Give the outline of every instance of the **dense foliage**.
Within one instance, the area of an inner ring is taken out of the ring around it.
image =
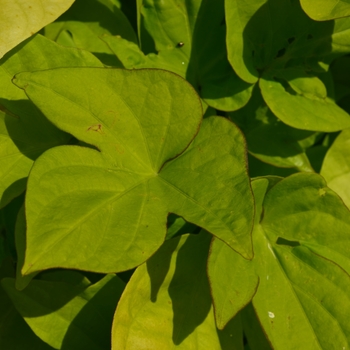
[[[8,350],[199,349],[276,350],[350,350],[350,28],[350,6],[347,0],[125,0],[25,1],[1,0],[0,63],[0,348]]]

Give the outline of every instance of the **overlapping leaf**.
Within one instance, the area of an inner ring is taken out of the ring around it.
[[[262,75],[259,84],[264,99],[274,114],[287,124],[293,127],[306,130],[333,132],[350,127],[350,117],[348,113],[336,105],[333,99],[328,97],[326,88],[322,81],[314,75],[307,74],[304,69],[288,68],[277,70],[271,70]]]
[[[336,192],[343,200],[346,205],[350,208],[350,185],[349,187],[350,179],[350,129],[342,131],[328,151],[324,159],[321,170],[321,175],[326,179],[328,186]]]
[[[301,8],[298,0],[257,0],[246,2],[235,0],[226,2],[227,42],[229,61],[236,72],[241,78],[249,83],[255,83],[260,79],[260,87],[265,101],[274,114],[285,123],[296,128],[317,131],[335,131],[350,127],[350,116],[336,105],[322,82],[317,75],[326,69],[328,65],[334,58],[350,52],[350,42],[349,38],[350,24],[350,18],[324,22],[316,22],[310,19]]]
[[[240,319],[231,321],[223,332],[216,329],[208,282],[205,268],[211,236],[207,233],[202,231],[199,235],[186,235],[167,241],[148,262],[140,266],[133,275],[119,303],[114,317],[112,333],[112,350],[125,349],[152,349],[156,350],[171,349],[235,349],[239,350],[243,349],[242,334]]]
[[[87,52],[75,49],[64,48],[39,35],[37,35],[19,46],[3,58],[0,62],[0,155],[1,162],[0,173],[0,207],[4,206],[17,196],[24,191],[28,174],[34,160],[44,151],[57,145],[67,143],[71,137],[53,126],[28,99],[24,92],[13,85],[12,79],[15,74],[22,71],[35,70],[69,66],[103,66],[94,56]]]
[[[138,1],[139,23],[139,30],[141,49],[135,44],[118,37],[105,37],[104,39],[122,62],[125,68],[158,68],[170,70],[186,78],[195,88],[208,105],[221,110],[230,111],[235,110],[246,104],[251,94],[251,85],[246,83],[239,79],[231,67],[227,59],[225,36],[226,29],[224,17],[224,0],[210,1],[199,0],[181,1],[170,0],[161,2],[150,0],[145,1]]]
[[[242,259],[226,245],[215,238],[209,259],[209,272],[218,326],[223,327],[228,320],[252,298],[253,305],[262,326],[269,340],[276,349],[304,348],[311,349],[348,348],[350,341],[350,329],[347,316],[350,311],[350,262],[349,257],[350,241],[350,213],[336,194],[326,186],[325,181],[317,174],[297,174],[280,181],[276,178],[263,178],[252,181],[256,202],[256,216],[253,234],[254,259],[250,261]],[[242,281],[244,273],[248,277]]]
[[[95,54],[105,64],[122,67],[120,62],[106,44],[100,37],[103,35],[119,35],[127,40],[136,44],[137,39],[134,31],[128,20],[122,11],[116,6],[116,2],[112,0],[76,0],[70,9],[53,23],[45,27],[45,36],[63,45],[76,47],[87,50]]]
[[[0,58],[17,45],[38,31],[46,25],[52,22],[70,7],[75,0],[60,0],[62,1],[50,0],[43,1],[39,0],[1,0],[0,3],[1,10],[0,25],[1,29],[0,42]]]
[[[205,119],[196,138],[189,144],[196,135],[201,122],[202,113],[199,99],[192,87],[181,78],[169,72],[156,70],[134,70],[78,68],[73,69],[60,69],[18,74],[14,82],[24,89],[30,98],[53,123],[63,130],[69,132],[82,141],[96,146],[98,150],[76,146],[65,146],[54,148],[43,154],[36,162],[31,173],[26,197],[27,243],[26,259],[23,270],[25,274],[43,269],[59,266],[106,272],[122,271],[139,265],[158,249],[165,237],[167,213],[171,212],[210,231],[247,258],[251,257],[251,233],[253,206],[248,176],[246,172],[244,140],[239,130],[229,121],[218,116]]]
[[[79,350],[88,349],[94,350],[110,348],[110,332],[114,310],[125,285],[117,276],[109,275],[93,285],[87,286],[82,277],[72,284],[71,271],[63,272],[64,281],[46,280],[33,280],[25,290],[20,292],[15,289],[14,279],[8,278],[2,280],[2,285],[13,302],[16,308],[37,336],[55,349],[75,349]]]
[[[300,0],[301,6],[308,16],[315,20],[322,21],[349,16],[350,16],[350,4],[348,0]]]

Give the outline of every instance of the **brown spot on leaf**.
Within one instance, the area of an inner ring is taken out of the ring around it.
[[[96,124],[91,126],[86,130],[89,131],[93,131],[97,132],[101,134],[103,133],[102,129],[102,125],[100,124]]]

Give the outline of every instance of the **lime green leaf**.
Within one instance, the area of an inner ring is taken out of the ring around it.
[[[105,40],[126,68],[157,68],[170,70],[187,79],[195,88],[208,105],[221,110],[228,111],[237,110],[247,103],[250,97],[252,89],[251,85],[240,80],[231,67],[227,59],[225,36],[226,29],[224,17],[224,0],[211,1],[195,0],[187,1],[183,0],[179,1],[172,0],[163,2],[149,0],[144,3],[139,2],[139,15],[140,37],[142,51],[137,45],[117,37],[104,37]]]
[[[1,0],[0,5],[2,14],[0,20],[1,33],[0,40],[0,58],[17,45],[38,31],[46,25],[52,22],[70,7],[75,0],[64,0],[60,1],[52,0],[47,0],[43,2],[39,0]]]
[[[24,274],[57,266],[103,272],[123,271],[137,266],[149,258],[164,241],[167,213],[174,213],[214,234],[247,258],[251,258],[251,242],[250,233],[252,225],[253,205],[249,181],[245,165],[245,152],[243,136],[233,123],[221,117],[212,117],[204,120],[197,137],[191,142],[198,132],[202,115],[200,100],[193,89],[186,81],[170,72],[154,70],[133,70],[82,68],[60,69],[18,74],[15,81],[47,117],[51,121],[61,129],[70,133],[80,140],[96,146],[100,151],[83,147],[71,146],[56,147],[44,153],[34,165],[28,184],[26,214],[28,227],[26,260],[23,270]],[[52,226],[53,220],[58,225]]]
[[[241,129],[244,133],[247,140],[248,148],[249,153],[262,161],[278,167],[282,167],[295,168],[301,171],[313,171],[301,142],[311,137],[314,133],[309,131],[295,129],[288,126],[275,117],[264,101],[261,95],[260,90],[256,87],[250,100],[247,105],[239,110],[229,114],[231,120],[235,122]]]
[[[309,349],[348,348],[350,339],[350,329],[345,310],[350,310],[349,242],[350,214],[336,194],[326,187],[325,181],[317,174],[297,174],[280,181],[271,188],[271,178],[262,178],[254,180],[252,184],[256,201],[256,216],[253,234],[254,256],[252,261],[244,260],[232,250],[226,250],[225,255],[234,254],[237,259],[241,259],[240,266],[245,265],[245,270],[251,274],[256,273],[259,277],[259,284],[252,301],[259,320],[273,348],[290,349],[305,348]],[[231,269],[221,264],[221,271],[225,271],[226,278],[231,280],[232,285],[243,284],[241,280],[237,280],[234,264]],[[216,238],[212,244],[212,249],[225,251],[224,244]],[[226,290],[226,297],[234,300],[235,289]],[[209,275],[210,283],[214,283],[216,276]],[[220,271],[220,266],[216,266],[216,271]],[[217,319],[219,310],[215,309]],[[209,266],[213,263],[209,257]],[[225,292],[224,285],[221,293]],[[244,282],[248,285],[249,279]],[[216,288],[221,288],[217,283]]]
[[[119,35],[127,40],[131,42],[137,43],[136,35],[130,23],[122,11],[118,8],[113,0],[76,0],[70,9],[65,13],[56,21],[45,27],[44,32],[47,37],[58,42],[60,44],[68,46],[72,46],[90,51],[106,64],[116,66],[121,66],[119,60],[116,59],[106,43],[101,40],[101,35]]]
[[[0,328],[0,344],[3,349],[11,349],[42,350],[49,350],[53,348],[42,341],[37,337],[23,319],[22,317],[15,308],[10,298],[0,284]],[[5,259],[0,266],[0,280],[6,277],[14,277],[15,273],[13,265],[9,259]]]
[[[150,349],[159,350],[176,348],[181,349],[232,349],[234,344],[238,340],[233,337],[233,330],[230,326],[221,333],[227,332],[226,337],[232,336],[230,342],[222,340],[221,347],[219,337],[216,329],[206,273],[206,262],[211,236],[203,231],[198,235],[186,235],[166,241],[156,254],[146,263],[137,268],[120,300],[114,318],[112,333],[112,350],[123,349]],[[242,338],[237,337],[242,343]]]
[[[349,186],[350,176],[350,129],[342,131],[326,154],[321,170],[321,175],[326,179],[328,186],[336,192],[343,200],[346,205],[350,208],[350,190]]]
[[[300,2],[303,9],[306,13],[309,16],[313,19],[318,21],[322,21],[349,16],[350,16],[350,4],[348,0],[301,0]]]
[[[25,290],[20,292],[15,289],[14,280],[9,278],[3,280],[2,284],[18,311],[36,334],[40,338],[55,349],[105,349],[110,347],[110,330],[115,308],[124,287],[124,283],[117,276],[109,275],[97,283],[86,288],[80,284],[75,285],[65,282],[61,282],[38,280],[33,280]]]
[[[99,60],[89,53],[81,50],[64,48],[41,36],[37,35],[15,49],[0,61],[0,157],[1,161],[0,174],[0,187],[1,207],[5,206],[10,201],[24,191],[28,174],[33,162],[42,152],[54,146],[67,143],[71,137],[53,126],[28,99],[24,92],[13,85],[11,80],[16,73],[23,71],[44,69],[68,66],[102,66]]]
[[[292,69],[271,70],[265,73],[260,80],[260,88],[265,101],[275,115],[285,123],[293,127],[306,130],[331,132],[341,130],[350,127],[350,115],[335,104],[333,100],[327,97],[326,89],[322,82],[317,77],[308,75],[301,69],[292,68]]]
[[[239,254],[232,254],[232,249],[225,244],[213,244],[211,249],[208,267],[208,275],[210,279],[211,288],[215,310],[217,327],[222,330],[235,314],[250,302],[255,293],[259,283],[259,279],[255,271],[251,267],[251,262],[241,258]],[[227,268],[223,270],[224,266],[228,267],[233,270],[229,272],[229,278],[227,278]]]

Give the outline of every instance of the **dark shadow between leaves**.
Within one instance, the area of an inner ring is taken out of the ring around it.
[[[8,133],[11,139],[21,153],[29,159],[34,160],[38,158],[45,150],[58,145],[66,144],[71,137],[70,135],[58,130],[37,108],[30,100],[20,100],[12,101],[4,99],[0,99],[0,105],[6,110],[5,117],[5,125]]]
[[[174,318],[173,319],[173,334],[172,338],[175,345],[179,345],[185,339],[205,320],[211,308],[211,299],[209,286],[206,271],[207,258],[211,239],[211,235],[202,231],[202,234],[196,235],[190,235],[183,246],[179,249],[177,257],[175,273],[169,287],[169,294],[172,300]]]
[[[61,350],[68,350],[81,348],[86,350],[105,349],[111,349],[111,339],[110,335],[115,309],[123,291],[122,284],[118,277],[114,277],[103,286],[88,302],[81,310],[73,320],[70,325],[63,340]],[[84,336],[79,336],[79,333]]]
[[[151,286],[151,292],[150,299],[153,303],[157,301],[157,296],[161,286],[164,281],[167,274],[169,270],[171,259],[172,253],[175,251],[181,237],[178,237],[171,240],[165,242],[157,252],[155,256],[151,257],[146,263],[147,271],[150,278]],[[176,242],[176,244],[173,243]]]
[[[168,216],[167,221],[167,229],[166,240],[174,238],[182,235],[188,233],[195,233],[193,234],[199,233],[200,229],[199,227],[192,223],[185,221],[182,217],[172,213],[171,212]]]
[[[13,199],[21,195],[26,189],[27,182],[27,178],[22,178],[12,183],[3,193],[0,199],[0,208],[2,208],[9,204]]]
[[[37,280],[33,283],[30,284],[21,292],[15,289],[14,281],[3,280],[3,286],[6,290],[9,296],[13,296],[14,299],[22,300],[20,305],[24,305],[21,311],[23,317],[33,318],[42,316],[57,311],[82,292],[86,288],[81,286],[73,286],[67,283],[61,283]],[[37,306],[37,301],[40,301],[40,307],[33,307],[33,303]],[[26,300],[25,305],[22,301]],[[32,303],[28,302],[30,299]]]

